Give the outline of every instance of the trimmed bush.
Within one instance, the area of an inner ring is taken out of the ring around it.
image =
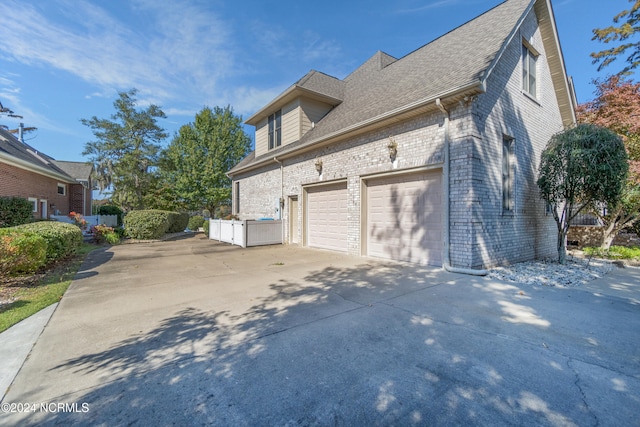
[[[47,243],[44,238],[34,233],[14,228],[4,228],[0,230],[0,252],[2,255],[0,258],[0,274],[33,273],[46,263],[47,247]]]
[[[26,199],[17,197],[0,197],[0,228],[7,227],[11,227],[32,222],[33,218],[32,212],[33,208],[33,204]]]
[[[204,232],[208,238],[209,236],[210,222],[208,219],[204,221],[202,227],[203,225]]]
[[[113,205],[103,205],[98,208],[97,213],[99,215],[117,215],[117,225],[122,227],[123,221],[123,210],[117,206]]]
[[[167,233],[175,233],[184,231],[187,228],[189,220],[189,214],[187,213],[170,212],[170,224],[168,230],[167,228]]]
[[[173,212],[158,210],[135,210],[130,212],[125,216],[124,221],[125,233],[130,237],[136,239],[156,239],[164,235],[169,228],[170,222],[169,216]]]
[[[66,257],[75,253],[79,249],[83,241],[82,231],[77,227],[71,224],[61,222],[45,221],[21,225],[13,228],[20,231],[24,231],[37,234],[46,240],[46,262],[49,263]]]
[[[196,216],[191,217],[189,218],[188,227],[190,230],[196,231],[201,227],[202,227],[204,222],[204,218],[201,216],[196,215]]]

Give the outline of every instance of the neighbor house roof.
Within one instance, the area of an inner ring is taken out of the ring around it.
[[[298,141],[284,146],[248,161],[242,161],[228,173],[234,174],[270,161],[277,156],[282,156],[345,136],[376,125],[382,125],[400,116],[434,104],[437,99],[463,94],[485,92],[487,80],[506,47],[518,33],[521,24],[534,6],[538,16],[550,66],[555,67],[554,82],[564,123],[568,125],[576,121],[569,83],[567,79],[552,12],[549,0],[507,0],[492,9],[399,59],[382,52],[377,53],[342,81],[342,96],[335,98],[342,101]],[[277,107],[278,101],[297,88],[299,81],[246,122],[256,125],[257,120]]]
[[[91,174],[93,170],[93,166],[89,163],[85,162],[80,162],[66,161],[54,160],[54,163],[61,169],[70,176],[78,181],[89,181]]]
[[[77,162],[60,162],[17,139],[13,134],[0,127],[0,161],[24,169],[58,180],[65,183],[75,183],[77,178],[65,170],[69,163],[75,163]],[[84,175],[85,168],[82,168],[82,173],[78,174],[86,178],[78,178],[86,180],[89,175]],[[72,170],[80,172],[81,167],[73,167]],[[90,175],[91,166],[88,165]],[[64,165],[59,164],[64,163]]]

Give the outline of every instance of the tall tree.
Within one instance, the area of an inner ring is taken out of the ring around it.
[[[640,218],[640,83],[635,83],[618,75],[614,75],[604,80],[595,80],[596,88],[594,99],[578,106],[578,120],[583,123],[590,123],[609,128],[621,136],[629,155],[630,171],[625,184],[621,198],[614,204],[608,205],[604,211],[601,207],[595,207],[591,210],[601,219],[604,225],[602,244],[602,249],[609,249],[614,238],[622,229],[633,226]]]
[[[94,116],[90,119],[82,119],[81,122],[92,129],[97,140],[86,143],[83,155],[89,156],[94,165],[98,185],[101,191],[110,189],[111,199],[125,210],[138,209],[144,207],[144,197],[154,185],[154,169],[157,165],[161,142],[168,137],[165,130],[157,124],[157,118],[167,118],[159,106],[151,105],[144,109],[136,109],[136,88],[125,92],[119,92],[119,98],[113,103],[116,111],[109,119],[99,119]]]
[[[618,43],[616,46],[597,52],[591,54],[594,63],[600,63],[597,71],[600,71],[621,56],[628,55],[625,59],[628,65],[620,72],[625,75],[640,65],[640,41],[633,41],[634,37],[640,34],[640,0],[628,0],[633,4],[630,9],[624,10],[614,17],[614,25],[605,28],[593,30],[593,36],[592,40],[597,40],[606,44],[613,43]]]
[[[251,139],[243,130],[241,117],[234,114],[230,106],[226,107],[204,108],[195,116],[195,122],[182,126],[177,134],[162,155],[161,169],[164,179],[173,184],[176,194],[192,209],[207,209],[214,215],[219,207],[229,205],[231,201],[231,182],[226,173],[246,156],[250,149]]]
[[[566,236],[572,221],[579,212],[596,202],[612,204],[620,198],[628,170],[627,155],[621,138],[609,129],[589,124],[580,124],[575,127],[554,135],[541,155],[541,161],[537,183],[540,189],[541,196],[550,206],[557,228],[557,237],[558,261],[563,265],[566,261]]]

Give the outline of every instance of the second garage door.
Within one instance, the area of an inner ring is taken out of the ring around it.
[[[306,190],[307,200],[307,246],[328,249],[346,252],[348,250],[347,241],[347,182],[342,182],[321,186],[311,187]]]
[[[430,265],[441,266],[443,242],[442,229],[442,172],[437,170],[367,180],[367,254],[371,256]]]

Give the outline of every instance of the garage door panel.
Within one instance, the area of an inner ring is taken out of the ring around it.
[[[367,253],[371,256],[434,265],[442,265],[442,190],[441,171],[434,171],[380,178],[367,182]]]
[[[346,182],[324,186],[314,187],[307,189],[307,246],[347,252],[347,189]]]

